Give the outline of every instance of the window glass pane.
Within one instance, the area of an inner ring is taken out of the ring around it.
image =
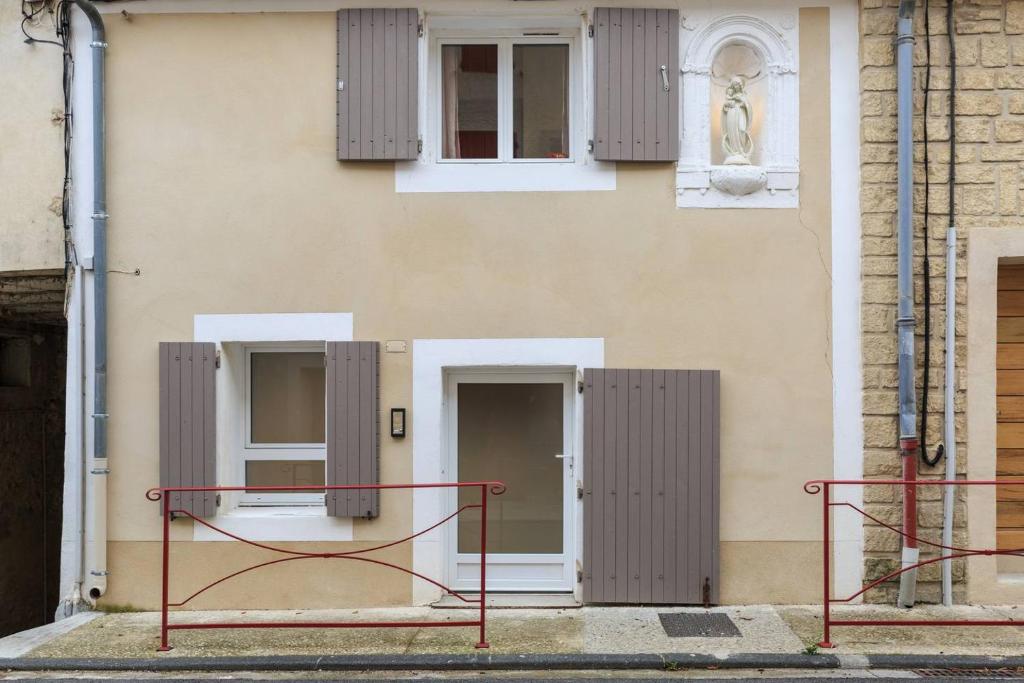
[[[325,443],[325,372],[323,352],[259,352],[251,354],[251,442],[260,444],[291,443]]]
[[[496,159],[498,146],[498,80],[497,75],[498,53],[497,45],[443,45],[442,50],[443,136],[443,159]]]
[[[325,464],[323,460],[298,461],[294,460],[280,460],[276,461],[266,460],[252,460],[246,462],[245,473],[245,484],[249,486],[320,486],[325,484]],[[322,489],[290,493],[323,493]]]
[[[513,145],[515,158],[536,158],[561,159],[569,157],[568,101],[569,93],[569,45],[548,45],[522,44],[513,46]]]

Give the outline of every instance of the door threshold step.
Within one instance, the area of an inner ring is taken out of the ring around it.
[[[574,609],[582,606],[571,593],[530,594],[526,593],[488,593],[487,598],[487,607],[491,609]],[[431,607],[441,609],[458,609],[477,608],[477,603],[467,603],[452,595],[446,595],[436,602],[431,604]],[[467,599],[479,599],[479,593],[463,593]]]

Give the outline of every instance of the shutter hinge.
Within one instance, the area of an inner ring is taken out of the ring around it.
[[[578,380],[578,393],[583,394],[584,392],[584,383],[582,380]]]
[[[417,33],[418,37],[422,37],[424,34],[424,25],[422,21],[419,21],[417,25]]]
[[[587,151],[591,153],[595,152],[594,151],[594,140],[590,138],[587,142]]]
[[[594,36],[594,28],[593,24],[589,24],[588,27],[587,33],[588,37],[593,38]]]
[[[215,495],[215,506],[220,508],[221,504],[221,493],[220,495],[219,493]]]
[[[584,495],[584,489],[581,481],[576,482],[577,486],[576,487],[577,499],[582,500]]]
[[[418,138],[417,141],[417,152],[418,154],[422,153],[423,149],[423,142],[422,138]]]
[[[582,583],[583,581],[583,571],[581,568],[577,567],[576,572],[576,579],[577,583]]]
[[[221,367],[221,352],[219,349],[215,351],[215,369],[220,369]]]

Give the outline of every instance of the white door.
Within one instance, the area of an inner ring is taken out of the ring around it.
[[[463,372],[450,374],[447,389],[448,472],[451,481],[502,480],[508,488],[502,496],[488,495],[487,548],[487,591],[546,592],[568,592],[573,590],[573,517],[574,445],[573,427],[574,375],[566,373],[507,372]],[[479,591],[480,509],[462,511],[447,531],[448,578],[453,589]],[[462,505],[479,503],[479,489],[467,488],[448,492],[448,509],[452,512]]]

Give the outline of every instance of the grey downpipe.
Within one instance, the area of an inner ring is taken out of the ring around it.
[[[919,442],[917,432],[914,341],[915,325],[914,311],[912,198],[913,184],[913,153],[912,124],[913,120],[912,77],[914,37],[913,32],[914,0],[900,0],[897,28],[896,49],[898,124],[897,129],[898,310],[897,315],[898,357],[899,447],[905,480],[916,478],[916,460]],[[916,493],[914,486],[906,486],[903,495],[903,526],[905,534],[916,535]],[[916,568],[900,574],[898,606],[913,607],[916,590]],[[917,562],[918,551],[915,541],[903,538],[902,564],[904,568]]]
[[[93,408],[93,461],[89,472],[93,478],[94,508],[97,521],[104,531],[94,540],[93,563],[88,568],[88,597],[93,601],[106,591],[106,566],[105,537],[107,453],[107,235],[105,128],[105,52],[107,47],[104,22],[97,8],[87,0],[69,0],[79,7],[89,20],[91,28],[92,86],[93,200],[92,218],[93,232],[93,274],[94,280],[93,323],[94,342],[93,377],[94,385]]]

